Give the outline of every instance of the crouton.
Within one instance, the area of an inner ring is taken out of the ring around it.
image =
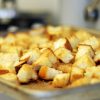
[[[71,76],[70,81],[71,83],[83,77],[84,77],[84,70],[76,67],[72,67]]]
[[[15,72],[15,68],[14,64],[20,61],[19,60],[18,54],[14,53],[0,53],[0,64],[2,67],[2,69],[5,69],[10,71],[11,72]]]
[[[5,80],[13,82],[17,82],[17,75],[13,73],[8,73],[0,75],[0,79],[1,78]]]
[[[63,71],[61,72],[65,73],[71,73],[72,68],[72,64],[68,63],[70,64],[64,64],[60,63],[62,64],[58,64],[57,68],[56,66],[57,70]]]
[[[69,41],[73,49],[77,49],[76,48],[80,42],[80,40],[74,35],[73,35],[67,39],[69,40]]]
[[[99,38],[97,38],[93,36],[88,39],[82,42],[81,44],[84,44],[91,45],[94,50],[98,49],[100,47],[100,43],[98,39]]]
[[[64,87],[69,83],[69,79],[70,75],[67,73],[62,73],[64,74],[59,74],[54,77],[52,84],[54,87],[60,88]]]
[[[61,47],[64,47],[72,51],[72,48],[70,43],[68,39],[64,38],[59,38],[61,39],[57,39],[54,43],[54,50],[55,50]]]
[[[89,67],[85,69],[85,75],[84,73],[85,77],[89,78],[93,78],[94,75],[96,71],[97,70],[95,66],[91,66],[93,67]]]
[[[67,27],[65,26],[61,27],[63,28],[63,33],[61,35],[62,37],[67,38],[69,39],[72,35],[73,36],[76,31],[76,29],[68,26]]]
[[[89,39],[92,35],[86,31],[82,30],[80,30],[76,32],[75,35],[80,41],[83,41]]]
[[[85,77],[83,78],[81,78],[73,82],[72,83],[70,86],[71,87],[75,87],[85,85],[90,84],[90,79]]]
[[[74,58],[73,54],[72,53],[72,52],[65,48],[59,48],[55,50],[54,53],[57,57],[57,58],[61,60],[62,62],[67,63],[71,62]]]
[[[47,28],[47,33],[50,35],[55,35],[59,36],[62,32],[62,27],[58,26],[57,27],[49,26]]]
[[[20,61],[26,60],[28,63],[32,63],[32,62],[37,60],[40,56],[40,52],[38,48],[34,48],[33,50],[30,50],[23,55],[20,59]]]
[[[48,80],[53,80],[53,79],[57,74],[61,74],[62,72],[63,71],[59,71],[53,68],[50,68],[46,66],[42,66],[39,71],[39,76],[41,79]]]
[[[34,70],[38,71],[39,70],[41,66],[45,66],[52,67],[52,64],[48,58],[44,56],[40,56],[35,62],[34,61],[32,65]]]
[[[83,56],[83,55],[87,54],[91,56],[93,58],[95,54],[94,51],[90,45],[86,45],[82,44],[84,45],[80,44],[78,47],[78,52],[76,54],[75,60],[76,58],[76,60]]]
[[[34,76],[33,74],[34,72],[31,65],[25,64],[20,68],[20,69],[17,75],[18,79],[20,83],[27,83],[33,78],[34,79],[33,75]],[[35,73],[35,75],[36,75],[36,74]]]
[[[93,60],[89,55],[86,54],[84,55],[79,59],[74,62],[73,67],[77,67],[83,69],[84,70],[88,67],[95,66],[95,62]]]
[[[49,48],[53,50],[53,42],[51,41],[47,41],[49,42],[39,44],[39,48]]]
[[[51,49],[45,48],[47,49],[44,49],[41,56],[46,57],[47,57],[52,64],[54,64],[58,62],[58,60],[54,53]]]
[[[86,70],[85,76],[91,78],[95,78],[100,79],[100,67],[92,66],[94,67],[88,68]]]
[[[40,57],[34,62],[33,61],[33,66],[35,70],[40,70],[38,69],[42,66],[46,66],[51,67],[54,66],[52,65],[58,62],[58,59],[57,58],[51,49],[48,49],[46,48],[41,51],[42,53]]]

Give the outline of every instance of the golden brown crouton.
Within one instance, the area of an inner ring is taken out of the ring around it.
[[[48,58],[44,56],[40,56],[35,62],[34,61],[32,65],[34,69],[38,71],[39,70],[41,66],[45,66],[52,67],[52,64]]]
[[[73,82],[70,86],[71,87],[75,87],[84,85],[89,84],[90,84],[90,79],[85,77],[83,78],[81,78]]]
[[[47,33],[50,35],[55,35],[59,36],[62,32],[62,27],[58,26],[57,27],[49,26],[47,28]]]
[[[89,78],[95,78],[100,79],[100,67],[92,66],[94,67],[88,68],[86,70],[85,76]]]
[[[67,73],[62,73],[64,74],[59,74],[55,76],[53,80],[52,85],[55,87],[61,88],[64,87],[69,83],[69,79],[70,75]]]
[[[37,74],[33,75],[34,73],[34,72],[31,65],[25,64],[20,68],[20,69],[17,75],[18,79],[20,83],[27,83],[32,79],[36,79],[36,78],[32,76],[34,76]]]
[[[92,35],[86,31],[82,30],[80,30],[76,32],[75,35],[80,41],[83,41],[89,39]]]
[[[47,57],[52,64],[54,64],[58,62],[58,60],[54,53],[51,49],[45,48],[47,49],[44,49],[41,56],[46,57]]]
[[[93,58],[95,54],[94,51],[90,45],[86,45],[82,44],[84,45],[80,44],[78,47],[78,52],[76,54],[75,60],[76,58],[76,60],[83,56],[83,55],[87,54],[91,56]]]
[[[70,82],[73,82],[83,77],[84,77],[84,70],[77,67],[72,67],[71,75]]]
[[[0,78],[4,78],[2,79],[13,82],[17,82],[17,75],[13,73],[8,73],[0,75]]]
[[[64,38],[59,38],[61,39],[57,39],[54,43],[54,50],[55,50],[61,47],[64,47],[72,51],[72,48],[70,43],[68,39]]]
[[[96,70],[96,67],[94,66],[90,67],[89,67],[85,69],[85,75],[84,73],[85,77],[89,78],[93,78],[94,74]]]
[[[57,57],[57,58],[61,60],[62,62],[67,63],[71,62],[74,58],[73,54],[72,53],[72,52],[65,48],[60,48],[56,49],[54,53]]]
[[[87,67],[95,66],[95,62],[93,60],[89,55],[86,54],[84,55],[79,59],[74,62],[73,67],[77,67],[85,70]]]
[[[39,71],[39,76],[41,79],[48,80],[52,80],[57,74],[61,74],[63,72],[58,70],[57,70],[53,68],[50,68],[46,66],[42,66]]]
[[[98,49],[100,47],[100,43],[98,39],[99,38],[97,38],[94,36],[93,36],[88,39],[82,42],[81,44],[84,44],[91,45],[94,50]]]
[[[77,49],[76,48],[80,42],[80,40],[74,35],[73,35],[69,38],[68,39],[73,49]]]
[[[10,71],[11,72],[15,72],[15,68],[14,64],[20,61],[19,60],[18,54],[14,53],[0,53],[0,64],[2,67],[2,69],[5,69]]]
[[[71,73],[72,68],[72,64],[68,63],[70,64],[64,64],[60,63],[62,64],[58,64],[57,68],[56,66],[57,70],[63,71],[61,72],[65,73]]]
[[[28,63],[31,63],[35,61],[40,57],[40,53],[39,48],[35,48],[32,50],[30,50],[23,55],[20,59],[20,61],[26,60]]]

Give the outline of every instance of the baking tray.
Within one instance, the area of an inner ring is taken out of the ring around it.
[[[43,85],[47,85],[46,88],[47,89],[43,89],[39,88],[42,86],[35,88],[34,87],[36,86],[31,87],[33,86],[31,85],[30,89],[28,85],[21,85],[15,84],[5,80],[1,79],[0,80],[0,91],[1,89],[3,93],[8,95],[12,97],[17,100],[100,100],[100,84],[98,83],[99,84],[90,85],[86,85],[78,87],[72,88],[51,89],[50,88],[48,85],[49,84],[45,84]],[[74,27],[70,26],[76,30],[84,30],[93,34],[97,36],[99,36],[100,34],[99,34],[100,32],[98,31],[93,30],[84,28],[76,27]]]

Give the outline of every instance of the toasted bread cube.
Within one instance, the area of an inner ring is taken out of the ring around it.
[[[94,50],[98,49],[100,46],[100,44],[99,39],[93,36],[88,39],[82,42],[82,44],[84,44],[91,45]]]
[[[54,53],[51,49],[46,49],[48,48],[44,49],[41,56],[46,57],[47,57],[52,64],[54,64],[58,62],[58,60]]]
[[[97,70],[95,66],[91,67],[86,68],[85,72],[84,76],[85,74],[85,77],[89,78],[93,78],[95,73]]]
[[[80,41],[75,35],[72,35],[72,36],[68,38],[71,45],[73,49],[77,49],[76,48],[78,45]]]
[[[43,48],[45,49],[42,49],[41,53],[42,51],[42,53],[40,57],[34,62],[33,61],[33,66],[35,70],[40,70],[38,69],[42,66],[45,66],[52,67],[52,65],[58,62],[58,59],[57,58],[51,49]]]
[[[73,54],[72,53],[72,52],[65,48],[59,48],[54,51],[56,52],[54,52],[58,59],[60,59],[62,62],[67,63],[71,62],[74,58]]]
[[[76,54],[75,60],[76,58],[76,60],[83,56],[83,55],[88,54],[93,58],[95,54],[94,51],[90,45],[86,45],[82,44],[84,45],[80,44],[78,48],[78,52]]]
[[[77,67],[83,69],[84,70],[88,67],[95,66],[95,62],[93,60],[89,55],[86,54],[84,55],[79,59],[74,62],[73,67]]]
[[[30,50],[26,53],[20,58],[21,62],[22,60],[26,60],[28,63],[32,63],[32,62],[37,60],[40,56],[40,53],[39,48],[35,48],[32,50]]]
[[[39,76],[41,79],[48,80],[53,80],[54,77],[58,74],[62,73],[62,71],[59,71],[53,68],[48,67],[46,66],[42,66],[39,71]]]
[[[85,85],[90,84],[90,79],[85,77],[83,78],[81,78],[73,82],[70,87],[75,87]]]
[[[66,86],[69,82],[69,77],[70,77],[69,73],[62,73],[64,74],[59,74],[54,77],[52,84],[54,87],[61,88]]]
[[[58,26],[56,27],[52,26],[48,26],[47,29],[47,33],[50,35],[55,35],[59,36],[62,32],[62,27]]]
[[[94,67],[88,68],[86,70],[85,76],[89,78],[95,78],[100,79],[100,67],[92,66]]]
[[[57,66],[57,70],[59,70],[63,72],[64,73],[71,73],[72,68],[72,64],[68,63],[70,64],[60,64]]]
[[[34,48],[32,51],[31,56],[29,58],[28,63],[31,63],[37,60],[40,56],[40,52],[39,48]]]
[[[45,66],[52,67],[52,64],[48,58],[44,56],[40,56],[40,58],[38,58],[34,63],[33,61],[33,65],[32,63],[33,67],[36,71],[40,69],[41,66]]]
[[[0,75],[0,78],[4,78],[2,79],[13,82],[17,82],[17,75],[13,73],[8,73]]]
[[[64,38],[61,38],[57,40],[54,42],[54,50],[55,50],[61,47],[64,47],[72,51],[72,48],[70,42],[69,43],[68,39]]]
[[[39,48],[43,48],[41,49],[45,48],[49,48],[53,50],[53,41],[49,41],[45,43],[41,43],[39,46]]]
[[[100,67],[96,67],[95,71],[94,69],[94,73],[93,77],[100,79]]]
[[[73,67],[71,72],[71,76],[70,81],[73,82],[83,77],[84,77],[84,70],[76,67]]]
[[[20,68],[20,69],[17,75],[18,79],[20,83],[28,83],[32,78],[33,70],[31,65],[25,64]]]
[[[80,41],[83,41],[89,39],[92,35],[86,31],[82,30],[80,30],[76,32],[75,35]]]
[[[63,27],[63,34],[62,32],[61,36],[69,39],[71,35],[72,36],[73,36],[76,30],[74,28],[67,26],[68,27],[64,26]]]
[[[3,69],[9,70],[9,72],[14,72],[15,74],[15,68],[14,64],[18,62],[19,62],[19,58],[18,54],[14,53],[0,53],[0,65],[2,66],[2,70]]]

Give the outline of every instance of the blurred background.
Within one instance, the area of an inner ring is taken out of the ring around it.
[[[100,22],[99,11],[100,13],[99,4],[100,6],[99,2],[100,0],[0,0],[0,30],[6,30],[6,29],[10,30],[10,29],[14,30],[19,29],[30,28],[34,27],[34,24],[43,25],[51,24],[54,25],[72,25],[76,26],[85,27],[96,29],[100,29]]]

